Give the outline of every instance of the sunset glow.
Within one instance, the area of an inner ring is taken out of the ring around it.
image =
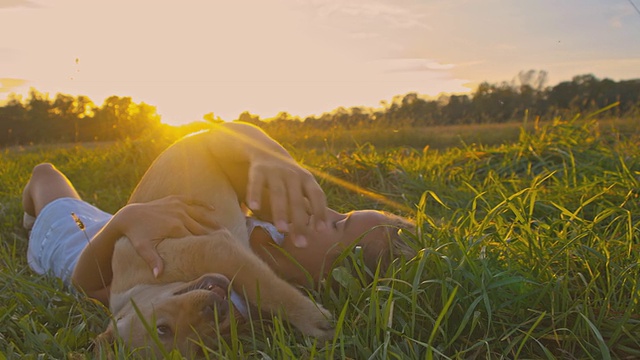
[[[603,0],[586,3],[576,0],[559,3],[549,0],[514,2],[506,0],[486,1],[353,0],[201,1],[176,2],[158,1],[129,1],[91,2],[76,0],[31,1],[27,0],[1,0],[0,5],[0,31],[4,34],[0,46],[0,100],[12,92],[26,95],[30,86],[42,92],[87,95],[99,105],[109,95],[130,96],[136,101],[156,105],[165,122],[175,124],[199,120],[209,111],[226,120],[233,120],[244,110],[268,119],[282,110],[302,117],[329,111],[340,106],[378,106],[380,102],[412,91],[435,97],[440,93],[467,92],[483,81],[497,82],[511,79],[521,70],[535,69],[548,71],[551,84],[585,73],[616,79],[640,78],[640,50],[637,40],[640,29],[640,16],[628,2]]]

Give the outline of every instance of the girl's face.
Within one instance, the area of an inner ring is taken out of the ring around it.
[[[363,252],[363,256],[367,262],[376,263],[382,252],[389,246],[388,227],[378,226],[391,223],[390,219],[383,213],[371,210],[355,211],[344,214],[339,213],[329,209],[327,221],[329,226],[321,230],[316,229],[313,217],[309,219],[309,226],[312,230],[306,234],[307,246],[303,247],[294,246],[292,239],[287,234],[281,247],[270,246],[273,242],[270,237],[262,242],[253,242],[252,247],[256,253],[282,276],[288,280],[303,284],[308,285],[307,273],[316,281],[327,276],[327,272],[331,267],[334,261],[347,247],[352,246],[357,241]],[[300,266],[306,270],[301,272]]]
[[[313,231],[307,235],[309,245],[312,247],[314,242],[325,243],[330,239],[339,244],[345,247],[352,245],[354,241],[358,241],[358,245],[362,246],[365,257],[376,257],[388,244],[388,240],[387,228],[379,225],[383,225],[389,223],[389,219],[381,212],[373,210],[359,210],[343,214],[329,209],[328,221],[329,227],[320,231]]]

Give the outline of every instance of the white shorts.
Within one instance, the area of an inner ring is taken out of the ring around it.
[[[41,211],[37,217],[29,238],[29,243],[27,257],[28,263],[32,270],[39,274],[53,275],[61,279],[67,286],[71,286],[71,275],[81,253],[92,237],[111,219],[112,215],[105,212],[81,200],[70,198],[59,198],[46,205]],[[72,217],[73,212],[84,224],[85,230],[81,230]]]

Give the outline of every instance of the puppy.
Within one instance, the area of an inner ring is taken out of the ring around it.
[[[212,145],[207,133],[200,133],[177,142],[162,153],[147,171],[130,198],[129,203],[147,202],[171,195],[181,195],[213,205],[216,209],[211,215],[221,228],[202,236],[193,236],[177,239],[164,239],[156,247],[165,264],[164,274],[155,279],[146,263],[137,253],[127,238],[119,239],[115,245],[112,262],[113,276],[111,287],[110,307],[115,319],[98,339],[100,345],[119,337],[132,348],[145,347],[152,353],[160,354],[160,346],[166,350],[177,349],[184,355],[194,354],[202,340],[208,346],[215,346],[217,336],[223,336],[228,329],[233,313],[229,307],[228,288],[243,296],[248,304],[267,312],[285,314],[287,320],[304,334],[326,340],[333,337],[330,313],[278,276],[250,249],[245,217],[232,184],[210,153]],[[159,341],[155,341],[146,329],[154,326]]]

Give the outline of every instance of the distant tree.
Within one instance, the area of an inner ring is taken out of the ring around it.
[[[93,101],[86,96],[78,96],[74,105],[74,112],[76,116],[74,120],[74,141],[85,141],[93,139],[93,135],[86,130],[93,120],[97,108]]]
[[[471,99],[466,95],[450,95],[447,100],[446,105],[442,106],[441,110],[442,116],[446,121],[445,125],[472,123],[474,118],[471,116],[472,104]]]
[[[0,108],[0,144],[15,145],[24,143],[28,141],[27,132],[29,128],[27,121],[27,110],[18,96],[14,94],[10,94],[4,106]]]
[[[361,107],[351,107],[349,110],[351,118],[351,124],[356,127],[361,128],[369,128],[372,123],[372,117],[368,109]]]
[[[396,119],[398,118],[402,119],[401,124],[408,126],[428,126],[437,124],[439,117],[439,107],[437,102],[432,100],[427,100],[416,93],[408,93],[402,98]]]
[[[617,89],[617,98],[620,103],[620,112],[624,114],[631,113],[635,116],[640,115],[640,79],[635,79],[633,80],[626,80],[618,82],[616,87]]]
[[[601,80],[590,74],[576,76],[570,81],[561,82],[555,86],[548,89],[545,94],[547,103],[547,112],[556,116],[563,116],[567,114],[572,114],[584,112],[590,112],[618,103],[619,105],[609,113],[619,116],[626,114],[637,114],[640,103],[640,79],[627,80],[618,82],[608,79]]]
[[[539,92],[543,91],[546,85],[548,77],[548,73],[543,70],[532,70],[534,69],[526,71],[520,71],[514,79],[514,87],[522,87],[524,86]]]
[[[285,111],[280,111],[275,117],[270,120],[273,121],[292,121],[299,120],[298,118],[293,116],[289,113]]]
[[[60,141],[77,141],[86,140],[83,136],[86,118],[92,116],[95,109],[95,105],[87,96],[80,96],[76,97],[58,93],[48,113],[52,123],[50,128],[52,137],[54,137]]]
[[[158,115],[156,107],[143,102],[138,104],[133,104],[129,109],[129,116],[127,117],[128,123],[125,123],[125,137],[136,138],[142,135],[147,131],[151,129],[156,128],[161,125],[161,117]]]
[[[204,115],[203,116],[203,120],[210,123],[220,123],[224,121],[218,116],[219,117],[214,116],[214,114],[215,113],[211,112]]]
[[[160,117],[157,113],[155,107],[144,103],[138,104],[134,103],[130,97],[125,97],[111,96],[105,100],[102,106],[95,110],[92,132],[95,140],[110,140],[130,138],[135,138],[141,135],[144,131],[157,126],[160,124]]]
[[[555,116],[559,115],[559,111],[564,109],[568,109],[572,106],[574,98],[578,95],[578,88],[576,84],[572,82],[566,81],[558,84],[548,91],[547,92],[547,100],[550,107],[548,110],[552,111],[554,117]]]
[[[94,140],[98,140],[102,141],[107,140],[114,140],[118,138],[119,129],[118,128],[121,124],[121,118],[125,116],[124,113],[128,112],[131,101],[131,97],[126,97],[110,96],[104,100],[103,104],[95,111],[94,120],[91,128],[91,132],[94,136]]]
[[[260,120],[260,116],[251,114],[249,111],[243,111],[239,116],[237,120],[239,121],[253,124],[257,126],[262,126],[263,124],[264,123]]]
[[[27,117],[28,126],[32,129],[29,130],[31,141],[37,142],[52,141],[58,140],[51,137],[52,133],[50,129],[52,125],[50,121],[49,114],[52,104],[48,94],[38,92],[35,88],[31,88],[26,101]]]

